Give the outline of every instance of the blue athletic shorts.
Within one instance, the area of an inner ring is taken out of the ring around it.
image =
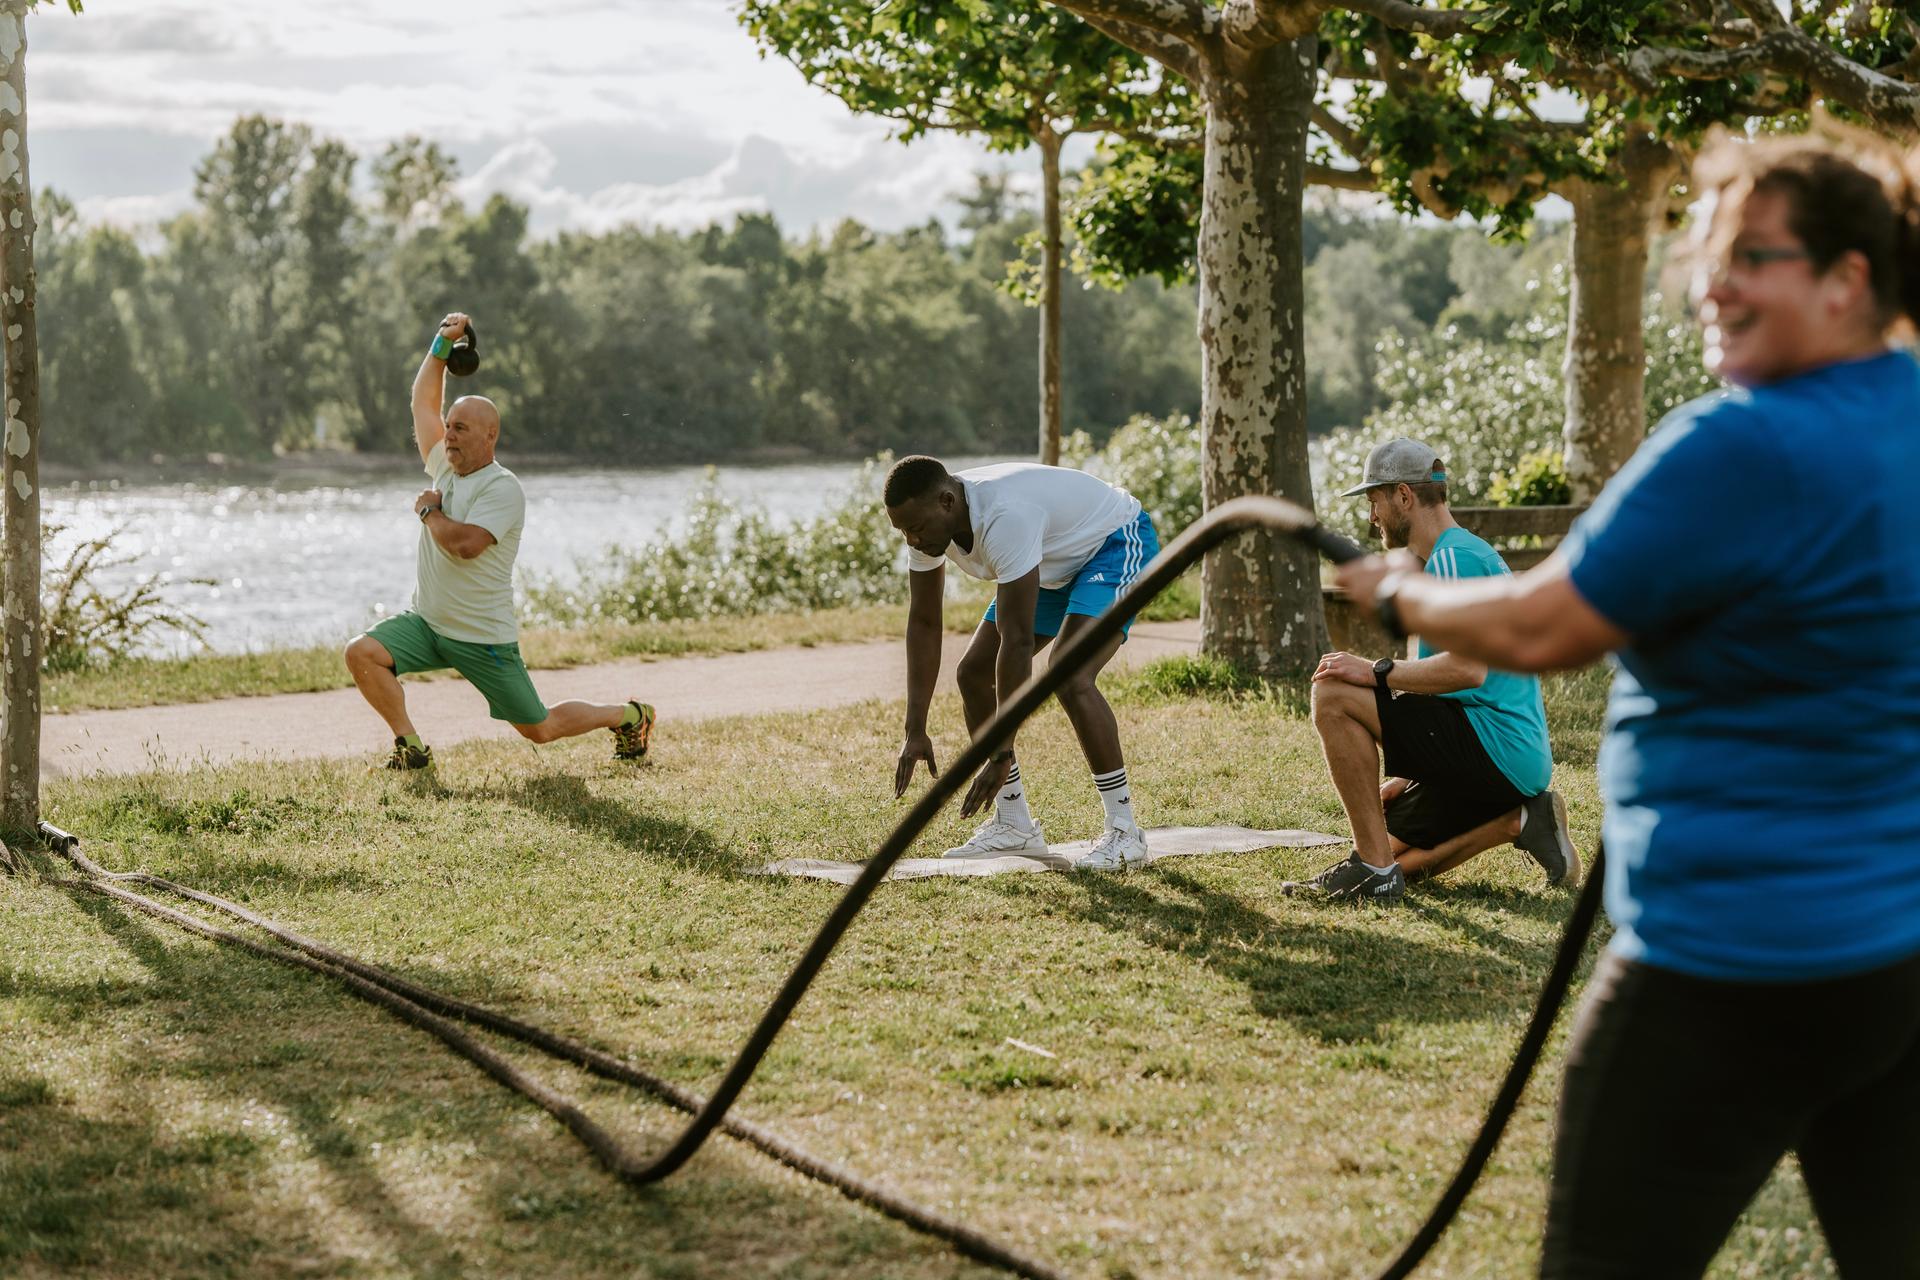
[[[1066,615],[1097,617],[1105,613],[1160,551],[1156,532],[1148,514],[1143,510],[1136,519],[1115,531],[1064,587],[1039,589],[1033,630],[1037,636],[1057,637]],[[995,605],[990,602],[982,620],[995,621]],[[1123,636],[1131,626],[1131,618],[1123,628]]]

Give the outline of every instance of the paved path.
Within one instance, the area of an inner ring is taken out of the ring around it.
[[[193,704],[47,715],[42,724],[43,778],[57,778],[249,759],[377,755],[387,748],[385,730],[354,689],[229,699]],[[636,697],[655,703],[667,732],[674,721],[846,705],[874,698],[898,699],[906,688],[904,644],[892,640],[701,657],[630,661],[534,672],[536,686],[550,703],[577,697],[606,703]],[[426,739],[436,745],[513,732],[488,717],[484,701],[463,681],[447,680],[407,684],[408,707]],[[1198,622],[1138,623],[1113,665],[1115,669],[1198,650]],[[965,642],[950,635],[944,647],[942,685],[948,688]]]

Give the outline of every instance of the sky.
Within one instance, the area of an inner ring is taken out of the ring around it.
[[[954,200],[980,168],[1036,172],[1033,158],[990,155],[977,141],[944,134],[902,147],[884,121],[856,116],[779,58],[762,59],[726,0],[298,0],[88,0],[81,17],[47,3],[28,21],[28,93],[32,181],[76,199],[84,218],[147,227],[189,206],[193,167],[239,115],[256,112],[309,125],[372,158],[391,139],[417,132],[456,155],[470,203],[500,191],[529,206],[536,235],[567,229],[597,231],[628,222],[687,230],[746,211],[772,211],[790,234],[832,225],[847,216],[886,230],[955,215]]]

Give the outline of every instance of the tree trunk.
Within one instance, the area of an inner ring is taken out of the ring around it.
[[[1061,329],[1062,231],[1060,200],[1060,152],[1064,137],[1043,124],[1034,136],[1041,152],[1043,183],[1043,268],[1041,314],[1039,330],[1039,460],[1046,465],[1059,465],[1062,424]]]
[[[1665,208],[1669,188],[1679,171],[1679,158],[1665,145],[1642,135],[1628,143],[1612,171],[1618,182],[1573,181],[1563,191],[1574,208],[1572,286],[1564,372],[1566,415],[1564,424],[1565,462],[1575,502],[1589,502],[1632,454],[1647,434],[1643,326],[1645,276],[1655,220]]]
[[[0,1],[0,322],[4,322],[4,378],[7,398],[1,483],[4,497],[4,593],[0,600],[4,673],[0,678],[0,759],[4,759],[4,779],[0,781],[0,827],[9,832],[30,831],[39,820],[39,667],[41,526],[38,463],[40,393],[32,240],[35,228],[30,197],[25,100],[26,0]]]
[[[1197,247],[1200,342],[1202,350],[1202,477],[1205,506],[1210,509],[1241,495],[1271,493],[1312,508],[1304,395],[1302,201],[1309,107],[1314,93],[1315,39],[1311,37],[1250,53],[1230,47],[1207,61],[1203,88],[1207,108],[1204,183]],[[1265,675],[1297,674],[1311,668],[1327,646],[1317,559],[1310,550],[1275,533],[1243,534],[1208,554],[1202,571],[1202,651]]]

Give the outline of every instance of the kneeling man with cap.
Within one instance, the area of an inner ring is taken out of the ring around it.
[[[1326,654],[1312,678],[1312,716],[1355,842],[1351,856],[1309,880],[1282,885],[1285,892],[1334,900],[1395,902],[1403,896],[1407,879],[1440,873],[1489,848],[1511,842],[1533,856],[1553,884],[1578,882],[1580,859],[1567,834],[1564,801],[1548,788],[1553,768],[1538,678],[1499,672],[1455,654],[1433,651],[1421,641],[1413,658],[1372,660],[1343,652]],[[1407,547],[1424,560],[1426,573],[1449,579],[1507,574],[1508,567],[1487,543],[1457,524],[1448,509],[1445,466],[1432,448],[1400,437],[1375,447],[1368,457],[1362,482],[1341,496],[1366,496],[1370,521],[1388,548]]]

